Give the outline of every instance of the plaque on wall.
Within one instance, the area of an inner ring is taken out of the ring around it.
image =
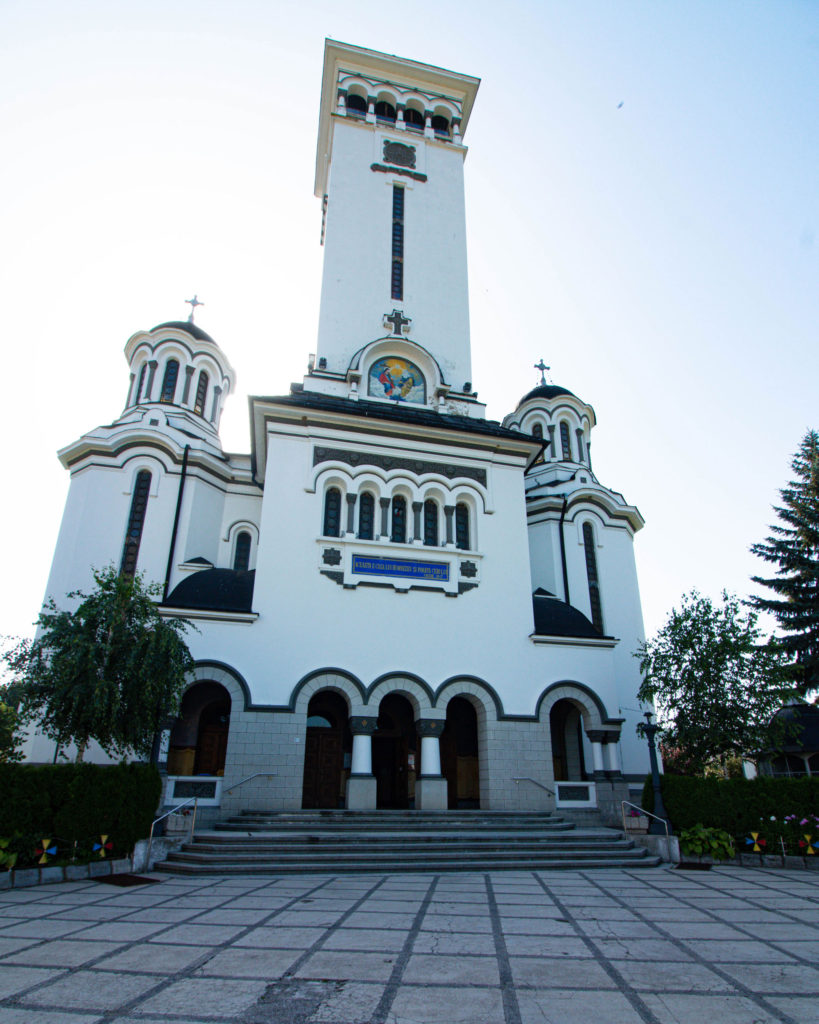
[[[446,563],[353,554],[351,572],[357,575],[384,576],[434,582],[449,582],[449,565]]]
[[[383,158],[386,163],[394,164],[398,166],[410,168],[415,168],[416,164],[416,156],[415,147],[409,146],[402,143],[384,140],[383,147]]]

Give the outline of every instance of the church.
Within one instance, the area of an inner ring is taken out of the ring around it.
[[[176,718],[162,735],[166,806],[195,794],[211,819],[249,808],[585,810],[611,820],[647,770],[645,745],[636,734],[639,669],[633,653],[644,634],[632,540],[644,524],[638,509],[597,480],[592,461],[593,406],[543,377],[501,422],[487,419],[471,369],[464,182],[465,140],[479,79],[328,39],[325,46],[315,178],[322,214],[323,274],[318,336],[303,379],[281,394],[251,396],[249,454],[223,452],[219,434],[221,411],[235,389],[235,371],[217,342],[191,318],[138,331],[124,345],[130,376],[126,406],[112,423],[95,428],[58,453],[71,482],[47,591],[60,605],[70,590],[89,588],[92,568],[112,564],[163,585],[162,615],[184,617],[198,627],[187,638],[197,665]],[[51,762],[55,743],[35,734],[26,747],[28,760]]]

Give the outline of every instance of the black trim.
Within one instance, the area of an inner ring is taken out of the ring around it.
[[[187,472],[187,468],[190,446],[186,445],[184,449],[181,469],[175,513],[172,530],[166,572],[163,589],[162,604],[167,601],[178,529],[184,488]]]
[[[409,170],[395,166],[388,166],[376,163],[373,163],[370,168],[373,171],[397,174],[402,175],[421,182],[426,182],[428,179],[427,175],[419,172]]]

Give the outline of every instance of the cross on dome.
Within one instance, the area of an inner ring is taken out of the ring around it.
[[[196,307],[204,305],[204,303],[198,300],[197,294],[195,294],[192,300],[185,300],[185,302],[191,305],[191,311],[188,318],[188,323],[194,323],[194,315]]]
[[[399,337],[403,334],[408,332],[411,319],[404,317],[402,311],[394,308],[391,315],[384,314],[384,326],[391,324],[393,328],[393,335]]]
[[[550,366],[545,365],[542,356],[538,364],[534,364],[534,368],[540,371],[541,377],[540,385],[544,385],[547,383],[546,376],[546,372],[550,370]]]

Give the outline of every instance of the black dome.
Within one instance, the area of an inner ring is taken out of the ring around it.
[[[152,332],[166,328],[173,328],[183,330],[198,340],[207,341],[216,344],[213,338],[203,330],[195,324],[187,321],[171,321],[159,324],[152,329]]]
[[[198,571],[180,582],[169,595],[164,604],[171,607],[230,612],[251,612],[255,574],[255,570],[244,571],[214,568]]]
[[[525,402],[534,398],[540,398],[551,399],[563,395],[573,397],[577,397],[569,390],[559,386],[547,384],[541,384],[529,392],[518,402],[518,408]]]
[[[533,594],[533,604],[536,635],[582,638],[602,639],[604,636],[582,612],[551,594],[542,588],[538,588]]]

